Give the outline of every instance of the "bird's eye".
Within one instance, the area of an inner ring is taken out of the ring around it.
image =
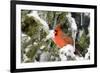
[[[57,34],[57,30],[55,30],[55,37]]]

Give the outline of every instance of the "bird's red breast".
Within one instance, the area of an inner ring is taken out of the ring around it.
[[[55,37],[53,39],[54,43],[60,48],[61,48],[66,45],[69,44],[73,45],[73,39],[70,37],[64,34],[64,33],[61,28],[59,24],[58,24],[55,29],[55,33],[54,31]]]

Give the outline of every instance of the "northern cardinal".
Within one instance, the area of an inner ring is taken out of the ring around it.
[[[70,37],[66,35],[65,34],[62,30],[61,27],[60,23],[59,25],[58,23],[54,30],[54,38],[52,38],[55,44],[60,48],[61,48],[69,44],[72,45],[73,45],[73,39]]]
[[[65,61],[71,59],[66,56],[68,56],[72,57],[70,58],[74,60],[75,58],[76,60],[74,52],[75,52],[75,51],[73,38],[69,36],[64,33],[60,24],[57,24],[55,28],[53,29],[55,30],[50,30],[50,31],[48,35],[47,37],[46,35],[46,40],[50,38],[52,38],[52,39],[59,49],[59,56],[61,60],[61,61]]]

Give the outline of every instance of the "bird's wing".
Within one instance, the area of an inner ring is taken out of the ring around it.
[[[62,37],[66,43],[67,44],[72,44],[73,46],[73,39],[67,35],[63,34]]]

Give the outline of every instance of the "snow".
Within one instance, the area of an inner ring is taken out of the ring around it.
[[[50,56],[49,52],[43,52],[40,56],[40,62],[42,62],[49,61],[50,57]]]
[[[35,42],[32,44],[36,45],[39,43]]]
[[[73,40],[74,38],[74,49],[75,47],[75,42],[77,30],[77,25],[75,20],[71,15],[71,13],[69,13],[65,16],[67,17],[69,22],[71,24],[72,36]]]
[[[32,16],[38,20],[39,22],[40,20],[40,22],[43,26],[44,30],[48,31],[49,29],[47,22],[40,18],[38,14],[38,11],[33,11],[29,14],[28,15],[29,17]]]
[[[86,48],[88,49],[88,51],[85,55],[85,59],[88,60],[90,56],[90,48]]]
[[[71,28],[76,31],[77,29],[77,25],[74,18],[71,16],[71,13],[68,13],[66,16],[68,19],[71,25]]]
[[[40,48],[40,49],[44,49],[45,47],[43,44]]]
[[[22,62],[25,62],[29,60],[29,59],[24,53],[23,55],[24,61]]]
[[[25,48],[25,52],[27,53],[30,49],[30,47],[33,45],[31,44],[29,45]]]
[[[49,34],[46,36],[46,40],[51,39],[49,38],[54,38],[55,37],[54,32],[54,30],[49,30]]]
[[[79,61],[77,60],[88,60],[90,55],[89,51],[84,58],[83,56],[82,58],[82,55],[81,57],[77,55],[74,54],[75,50],[75,48],[71,45],[70,44],[65,46],[59,50],[59,55],[61,59],[61,61],[67,61],[69,56],[70,56],[71,59]]]
[[[28,42],[31,38],[29,36],[23,33],[22,34],[22,42],[25,42],[23,41]]]
[[[75,52],[75,48],[71,45],[69,44],[67,45],[62,48],[60,48],[59,53],[59,55],[62,61],[66,61],[67,60],[67,56],[75,57],[74,52]]]
[[[82,60],[86,60],[82,57],[76,56],[75,57],[77,61]]]

